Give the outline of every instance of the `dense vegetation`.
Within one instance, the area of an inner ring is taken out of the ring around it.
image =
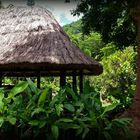
[[[64,26],[64,30],[68,33],[72,41],[78,45],[83,51],[92,57],[100,62],[103,66],[104,70],[103,74],[97,77],[93,77],[89,78],[89,77],[86,79],[90,79],[91,84],[97,92],[99,92],[101,98],[103,103],[107,104],[111,102],[116,101],[120,102],[123,105],[121,106],[123,111],[128,108],[129,108],[132,102],[132,98],[133,98],[135,92],[136,72],[136,66],[135,62],[137,54],[134,46],[128,46],[125,48],[120,50],[116,45],[112,42],[106,44],[102,41],[102,37],[99,33],[93,32],[90,33],[90,35],[83,35],[81,31],[82,31],[81,24],[81,20],[78,21],[73,23],[69,25]]]
[[[25,139],[39,139],[46,140],[44,139],[54,140],[61,139],[59,140],[72,139],[96,139],[103,140],[116,139],[116,140],[121,138],[123,133],[128,135],[129,131],[128,126],[132,120],[128,118],[115,118],[110,115],[111,111],[116,108],[120,104],[117,102],[115,102],[110,105],[103,107],[100,101],[99,94],[90,86],[88,82],[85,83],[83,94],[74,93],[72,89],[67,86],[64,87],[59,90],[56,95],[52,95],[52,85],[48,85],[48,87],[43,90],[37,89],[33,82],[29,79],[26,81],[20,81],[12,90],[8,91],[1,88],[0,91],[1,92],[0,97],[0,139],[7,140],[11,138],[24,140]]]

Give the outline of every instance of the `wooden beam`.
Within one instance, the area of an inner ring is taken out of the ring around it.
[[[62,87],[66,85],[66,76],[65,72],[61,72],[60,77],[60,87]]]

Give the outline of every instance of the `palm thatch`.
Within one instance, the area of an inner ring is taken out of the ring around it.
[[[15,7],[13,6],[0,10],[0,70],[8,73],[8,74],[16,72],[17,75],[24,71],[28,73],[29,75],[35,72],[39,71],[43,76],[47,73],[51,75],[52,74],[59,74],[64,71],[68,74],[72,74],[74,70],[77,76],[81,70],[85,74],[92,74],[97,75],[102,73],[102,67],[99,63],[95,61],[90,57],[86,55],[77,47],[71,42],[67,34],[66,34],[50,12],[44,8],[36,6],[32,7],[26,6],[28,7]]]

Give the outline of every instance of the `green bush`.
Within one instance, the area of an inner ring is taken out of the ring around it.
[[[103,66],[104,70],[103,74],[90,80],[92,85],[94,85],[95,89],[97,89],[99,93],[100,91],[102,102],[105,105],[107,105],[113,102],[120,102],[121,104],[120,108],[124,110],[123,111],[131,106],[132,101],[135,91],[136,74],[135,69],[136,69],[134,64],[136,64],[134,62],[136,58],[136,51],[135,53],[132,46],[131,46],[122,51],[118,50],[119,51],[115,51],[114,46],[110,44],[108,45],[102,49],[103,57],[102,61],[101,62]],[[114,49],[114,54],[113,52]]]
[[[95,138],[101,140],[115,139],[114,138],[118,139],[120,135],[119,136],[121,129],[124,133],[128,133],[128,125],[132,121],[128,118],[123,118],[117,119],[119,118],[110,119],[108,112],[109,113],[119,105],[117,102],[105,107],[102,107],[99,94],[97,93],[90,87],[88,82],[86,82],[84,87],[83,94],[78,94],[74,93],[72,89],[66,86],[60,89],[56,95],[52,96],[52,86],[48,86],[45,90],[42,91],[36,88],[36,87],[30,79],[27,79],[27,81],[21,81],[9,92],[5,94],[5,90],[1,88],[0,101],[0,138],[4,140],[14,136],[18,139],[42,139],[59,140],[76,138],[79,139],[91,139]]]

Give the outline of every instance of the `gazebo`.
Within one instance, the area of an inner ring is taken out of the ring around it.
[[[37,85],[40,89],[40,77],[49,76],[60,76],[60,86],[65,86],[66,76],[73,76],[73,87],[75,87],[77,82],[76,83],[77,76],[79,76],[80,82],[80,88],[82,91],[83,85],[83,75],[98,75],[102,73],[103,69],[101,65],[90,57],[83,53],[76,45],[71,42],[69,37],[63,30],[62,28],[55,19],[53,15],[45,8],[37,6],[26,6],[22,7],[10,6],[0,10],[0,72],[1,80],[3,76],[16,77],[37,77]],[[0,84],[2,85],[2,81]]]

